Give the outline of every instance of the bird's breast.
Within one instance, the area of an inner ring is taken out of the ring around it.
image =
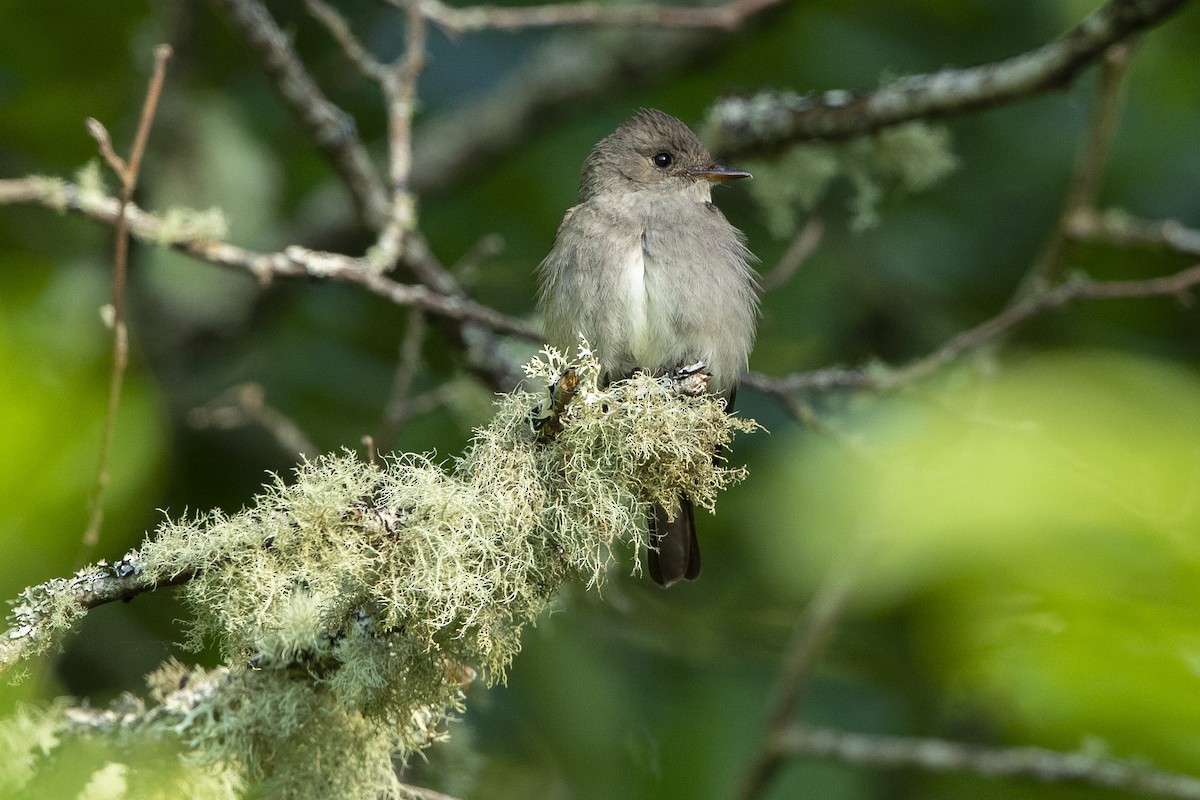
[[[623,318],[620,322],[623,329],[623,336],[630,355],[641,363],[649,346],[650,328],[650,315],[647,277],[647,266],[642,236],[624,246],[617,259],[617,293],[621,296],[619,305],[623,310]]]

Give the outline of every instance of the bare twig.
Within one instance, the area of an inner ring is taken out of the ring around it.
[[[407,33],[405,50],[401,58],[391,64],[384,64],[371,55],[353,33],[345,19],[338,11],[321,0],[304,0],[309,12],[325,26],[349,59],[364,76],[379,84],[385,95],[385,106],[388,112],[389,146],[389,211],[369,259],[376,268],[385,271],[395,266],[403,251],[405,237],[416,229],[416,198],[411,190],[412,154],[412,122],[415,109],[417,79],[422,71],[425,59],[425,19],[416,3],[407,3]]]
[[[406,238],[415,230],[417,221],[416,197],[411,188],[411,177],[413,161],[412,124],[415,111],[417,81],[425,63],[426,23],[416,0],[407,0],[406,5],[406,42],[403,56],[383,73],[381,84],[385,96],[388,115],[389,169],[391,204],[388,219],[371,253],[372,261],[381,269],[391,268],[399,258]]]
[[[209,238],[173,239],[169,228],[160,217],[143,211],[131,204],[126,213],[131,234],[141,240],[168,245],[196,259],[246,272],[265,283],[277,277],[316,277],[359,284],[371,292],[399,305],[411,306],[458,323],[476,323],[496,331],[535,341],[541,340],[541,331],[525,321],[508,316],[461,296],[447,296],[422,285],[402,284],[367,268],[363,259],[291,246],[281,252],[261,253]],[[51,179],[32,177],[23,179],[0,179],[0,203],[27,203],[63,211],[77,212],[107,224],[116,224],[119,202],[114,198],[82,190],[76,184]]]
[[[394,65],[378,65],[352,34],[347,24],[329,7],[325,5],[319,15],[355,63],[380,80],[386,97],[389,122],[390,191],[381,188],[383,210],[371,227],[380,233],[375,246],[356,264],[367,271],[379,273],[401,261],[425,287],[451,301],[448,305],[482,308],[468,300],[453,275],[441,265],[416,226],[416,196],[411,187],[412,158],[411,127],[417,79],[424,63],[425,20],[415,6],[409,6],[409,23],[405,54]],[[435,324],[441,333],[463,353],[467,368],[497,390],[508,390],[521,378],[518,371],[498,355],[500,348],[486,322],[477,326],[471,319],[440,314]],[[291,103],[309,107],[301,110],[302,114],[319,113],[324,97],[318,94],[303,93],[292,99],[280,76],[275,76],[281,92]],[[291,71],[302,75],[306,83],[315,86],[302,65],[289,50]],[[374,284],[373,290],[395,290],[395,283],[381,284],[377,276],[363,276],[362,282]],[[268,60],[275,51],[259,47],[258,54],[272,73]],[[525,334],[539,337],[529,326],[522,325]],[[277,30],[264,8],[260,13]]]
[[[996,340],[999,336],[1026,321],[1047,311],[1059,308],[1073,301],[1126,298],[1173,297],[1183,302],[1189,302],[1188,292],[1200,285],[1200,264],[1168,276],[1138,280],[1096,281],[1085,279],[1069,280],[1042,293],[1018,302],[982,324],[955,335],[934,352],[891,373],[881,382],[881,388],[896,388],[927,376],[971,350]]]
[[[562,27],[571,25],[648,26],[734,30],[748,17],[782,1],[780,0],[733,0],[714,7],[678,7],[651,5],[613,5],[595,2],[557,3],[524,7],[479,6],[456,9],[438,0],[414,0],[422,14],[449,35],[455,35],[489,29],[515,30],[533,27]],[[408,4],[408,0],[389,0],[396,5]]]
[[[1179,10],[1188,0],[1111,0],[1074,28],[1046,45],[1006,60],[964,69],[946,68],[934,73],[900,78],[870,92],[829,91],[819,96],[806,96],[784,91],[771,91],[748,97],[731,97],[716,103],[709,112],[709,126],[716,139],[716,151],[722,156],[774,150],[791,143],[816,139],[840,139],[869,133],[884,127],[919,119],[928,120],[988,108],[1069,85],[1086,66],[1099,58],[1112,44],[1157,24]]]
[[[1141,764],[1082,753],[1067,753],[1036,747],[985,747],[938,739],[857,734],[825,728],[794,725],[779,736],[774,744],[779,757],[813,757],[831,759],[852,765],[885,768],[911,767],[937,772],[966,772],[991,778],[1023,778],[1049,783],[1069,783],[1127,791],[1160,797],[1200,800],[1200,778],[1154,769]]]
[[[388,196],[384,185],[376,173],[365,148],[357,135],[354,119],[329,100],[309,74],[293,49],[288,38],[262,3],[257,0],[214,0],[269,75],[288,106],[351,194],[359,216],[365,226],[373,230],[381,230],[388,217]]]
[[[1122,211],[1112,210],[1101,212],[1090,209],[1081,209],[1068,222],[1066,234],[1076,241],[1087,242],[1099,242],[1122,247],[1148,247],[1163,248],[1185,256],[1200,257],[1200,229],[1190,228],[1175,220],[1160,220],[1154,221],[1137,219]]]
[[[928,355],[897,368],[879,364],[860,369],[831,368],[779,377],[750,373],[743,377],[742,384],[780,399],[788,407],[787,398],[794,394],[845,390],[894,391],[931,374],[973,350],[996,341],[998,337],[1032,318],[1077,300],[1100,300],[1126,298],[1172,297],[1182,302],[1190,302],[1189,292],[1200,286],[1200,264],[1170,275],[1148,279],[1103,281],[1075,278],[1014,304],[981,324],[957,334]]]
[[[809,219],[771,270],[762,275],[760,286],[763,292],[769,292],[779,288],[787,283],[803,263],[818,247],[824,232],[824,226],[820,219],[814,217]]]
[[[92,118],[87,121],[88,130],[96,138],[101,154],[117,174],[122,186],[116,213],[113,280],[110,324],[113,332],[113,359],[96,473],[89,511],[89,519],[83,535],[77,564],[88,562],[98,543],[103,522],[106,493],[111,480],[110,463],[124,376],[128,360],[128,338],[124,310],[129,244],[129,222],[126,212],[130,206],[140,172],[140,167],[165,79],[167,62],[173,53],[168,45],[159,45],[155,50],[154,70],[150,80],[128,162],[120,158],[113,150],[110,137],[102,124]]]
[[[387,67],[379,61],[366,49],[352,32],[347,22],[341,13],[322,0],[305,0],[305,5],[310,14],[321,23],[340,46],[349,61],[366,77],[374,81],[382,82],[387,71]]]
[[[1062,213],[1042,252],[1023,280],[1018,290],[1017,297],[1035,292],[1046,285],[1062,280],[1071,241],[1070,228],[1075,216],[1095,207],[1101,181],[1118,125],[1125,94],[1126,78],[1136,42],[1131,40],[1108,47],[1102,61],[1097,98],[1085,138],[1078,155]]]
[[[411,416],[410,396],[413,383],[421,365],[420,356],[426,328],[424,314],[415,309],[409,313],[405,334],[400,346],[399,358],[390,394],[385,409],[383,422],[376,440],[379,451],[387,451],[391,450],[398,432]]]
[[[852,558],[848,564],[830,571],[807,607],[797,626],[775,689],[763,747],[749,770],[738,795],[741,800],[752,800],[762,793],[784,759],[775,743],[788,730],[811,683],[816,665],[829,640],[848,599],[853,583],[853,564],[856,560]]]
[[[299,459],[316,457],[320,451],[295,423],[276,409],[266,404],[264,391],[261,385],[254,383],[244,383],[233,387],[204,406],[193,409],[188,415],[188,421],[194,428],[227,430],[253,425],[261,426],[270,433],[283,451]]]

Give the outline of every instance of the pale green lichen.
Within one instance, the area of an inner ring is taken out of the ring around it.
[[[94,202],[99,199],[105,199],[110,193],[104,177],[104,171],[98,159],[91,159],[77,171],[76,176],[80,196],[87,202]]]
[[[839,177],[845,179],[851,187],[849,202],[852,230],[863,230],[879,224],[878,206],[890,187],[907,192],[924,191],[953,171],[957,164],[946,128],[919,121],[887,128],[873,135],[842,142],[808,142],[791,147],[775,158],[753,161],[746,165],[755,175],[749,189],[763,210],[768,228],[773,235],[782,238],[795,233],[798,215],[810,212],[823,200]]]
[[[165,522],[134,559],[150,582],[191,575],[180,590],[192,613],[187,639],[192,646],[215,641],[226,665],[211,672],[169,663],[152,677],[152,704],[126,698],[111,712],[67,715],[75,728],[120,737],[160,735],[177,743],[192,764],[208,765],[231,793],[245,780],[268,796],[301,799],[401,797],[393,762],[439,738],[445,719],[461,708],[463,687],[480,671],[488,681],[500,679],[519,649],[522,627],[537,617],[565,581],[600,585],[620,550],[637,552],[647,544],[645,520],[652,503],[673,505],[680,493],[711,509],[717,492],[743,475],[712,456],[755,423],[726,415],[718,398],[681,396],[671,382],[643,374],[601,389],[599,366],[585,347],[574,366],[553,350],[526,368],[535,391],[520,390],[501,397],[490,425],[477,430],[464,457],[446,466],[413,454],[370,465],[347,453],[303,463],[289,484],[277,479],[244,512]],[[551,437],[538,430],[549,385],[570,365],[580,378],[579,391],[559,414],[560,429]],[[118,783],[97,778],[97,791]]]
[[[155,239],[157,243],[166,245],[191,242],[220,241],[226,239],[229,232],[228,223],[222,210],[218,208],[198,209],[174,206],[167,209],[156,232]]]

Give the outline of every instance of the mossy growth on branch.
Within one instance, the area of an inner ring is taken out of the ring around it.
[[[476,432],[466,454],[447,466],[411,453],[368,464],[351,454],[325,456],[299,466],[292,481],[275,480],[245,511],[166,522],[132,559],[152,584],[190,576],[180,590],[191,612],[187,644],[218,643],[225,665],[211,672],[170,662],[152,676],[150,702],[126,698],[122,710],[58,709],[15,764],[55,749],[34,744],[85,732],[92,736],[141,735],[174,740],[188,763],[208,765],[232,798],[247,784],[274,798],[402,797],[392,763],[438,738],[444,719],[462,708],[463,688],[477,676],[499,681],[519,649],[521,629],[544,609],[564,581],[599,586],[621,549],[637,554],[647,543],[645,520],[652,503],[672,504],[681,492],[711,509],[717,492],[745,474],[712,456],[755,423],[726,415],[721,399],[682,395],[672,380],[640,375],[601,389],[598,365],[585,345],[573,366],[553,349],[527,367],[530,387],[499,397],[493,422]],[[552,436],[539,422],[548,412],[546,388],[570,367],[580,383],[557,417]]]
[[[764,216],[768,229],[779,239],[795,233],[798,215],[813,211],[828,195],[839,177],[847,182],[851,191],[848,200],[851,228],[857,232],[879,225],[879,206],[888,190],[916,193],[928,189],[954,170],[959,162],[953,151],[948,130],[944,127],[923,122],[912,122],[886,128],[874,134],[841,141],[815,141],[798,144],[767,160],[751,160],[743,165],[757,176],[749,187]]]

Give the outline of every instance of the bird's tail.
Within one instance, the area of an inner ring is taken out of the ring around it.
[[[650,520],[650,544],[647,563],[648,571],[652,579],[663,588],[668,588],[681,580],[694,580],[699,576],[701,564],[700,555],[695,529],[693,504],[688,498],[681,496],[679,508],[674,520],[669,520],[666,509],[656,505]]]

